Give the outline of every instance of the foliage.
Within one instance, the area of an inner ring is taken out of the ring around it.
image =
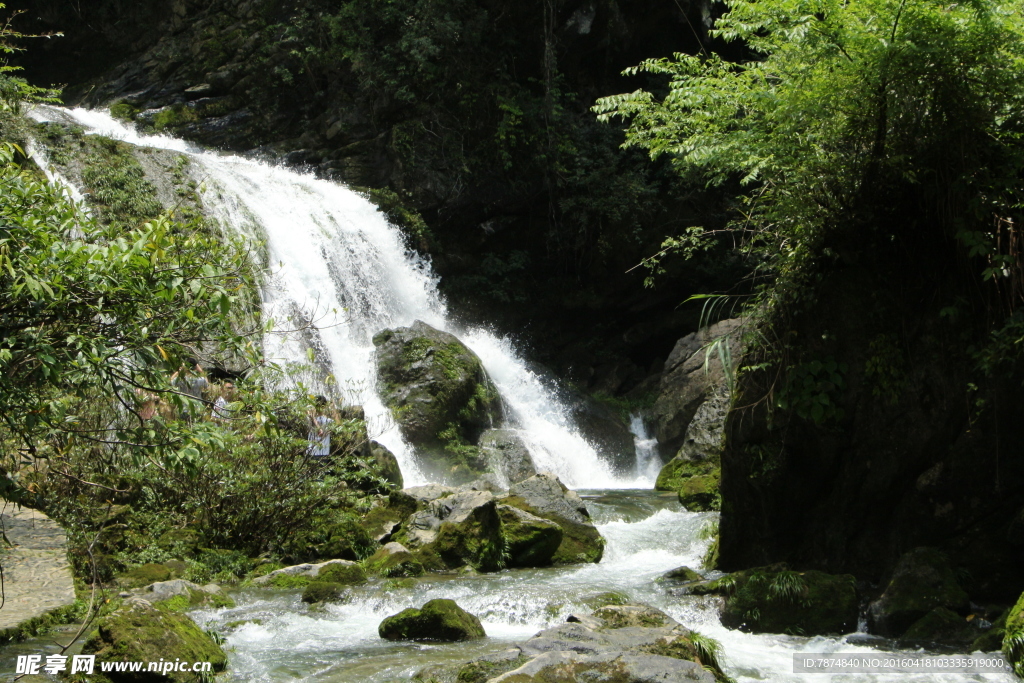
[[[832,357],[823,361],[815,360],[789,368],[785,385],[776,397],[776,406],[781,409],[794,411],[799,417],[812,420],[819,424],[832,420],[841,420],[844,412],[837,404],[837,398],[845,386],[844,375],[848,369],[844,363],[837,363]]]
[[[739,185],[741,203],[728,228],[759,261],[754,276],[763,279],[760,301],[770,311],[814,298],[814,269],[836,256],[832,244],[897,245],[908,252],[935,250],[957,238],[979,277],[992,281],[1010,308],[1020,303],[1021,272],[1015,249],[1020,224],[1024,82],[1024,35],[1019,2],[980,0],[947,6],[922,0],[768,0],[732,0],[711,33],[720,39],[745,43],[752,58],[736,63],[708,53],[648,60],[626,74],[647,73],[669,78],[669,93],[662,98],[643,90],[601,99],[595,108],[601,119],[628,118],[627,145],[645,148],[653,158],[667,157],[684,178],[711,186]],[[685,233],[668,246],[670,251],[698,249],[710,235],[706,231]]]

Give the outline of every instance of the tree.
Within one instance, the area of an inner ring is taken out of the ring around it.
[[[995,281],[1009,311],[1022,302],[1024,276],[1016,249],[1021,219],[1024,117],[1024,31],[1019,1],[981,0],[952,4],[916,0],[731,0],[712,34],[727,41],[743,41],[754,57],[738,64],[708,53],[650,60],[626,73],[648,72],[668,77],[668,94],[660,99],[643,90],[599,100],[594,110],[606,121],[618,116],[629,120],[626,145],[646,148],[652,157],[668,155],[684,179],[709,185],[740,184],[742,205],[729,228],[743,236],[747,249],[759,257],[759,268],[775,279],[765,292],[771,302],[799,295],[807,263],[825,254],[826,240],[895,241],[911,253],[957,239],[971,257],[983,257],[983,277]],[[699,230],[667,243],[668,251],[690,247],[707,237]]]
[[[0,145],[0,441],[11,454],[37,455],[44,442],[55,448],[70,447],[79,440],[132,446],[140,457],[158,455],[179,463],[198,456],[197,446],[217,434],[208,424],[158,419],[141,408],[156,395],[180,412],[196,400],[174,387],[170,378],[186,359],[207,348],[240,353],[255,350],[231,313],[233,305],[254,289],[247,255],[239,246],[212,235],[196,224],[177,224],[165,216],[131,229],[103,226],[70,200],[65,191],[15,163],[19,148],[10,141]]]

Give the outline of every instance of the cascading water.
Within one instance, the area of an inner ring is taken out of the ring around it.
[[[232,230],[264,241],[269,272],[262,290],[264,315],[286,328],[306,327],[306,334],[269,333],[265,342],[267,357],[278,362],[304,362],[309,348],[320,354],[348,399],[362,404],[379,440],[397,455],[407,484],[424,483],[410,448],[405,444],[375,392],[372,335],[382,330],[422,321],[460,337],[480,358],[501,394],[511,421],[526,443],[539,470],[551,471],[571,487],[626,487],[637,482],[617,477],[592,445],[575,429],[566,409],[549,386],[526,366],[509,341],[482,329],[462,329],[450,319],[428,263],[405,248],[402,235],[367,199],[343,186],[253,160],[196,150],[182,141],[164,136],[143,136],[102,112],[78,109],[60,113],[92,132],[136,144],[187,153],[198,166],[205,209]],[[54,115],[43,107],[34,115],[41,119]]]
[[[463,661],[495,652],[592,606],[586,598],[611,590],[662,609],[689,627],[722,641],[725,670],[737,683],[843,681],[870,683],[1013,682],[1010,674],[793,674],[793,654],[804,652],[878,653],[850,638],[746,634],[721,627],[715,611],[700,599],[677,596],[654,580],[663,572],[681,565],[699,568],[708,542],[702,532],[718,515],[681,511],[673,493],[606,491],[584,492],[591,513],[607,544],[602,562],[584,566],[511,571],[473,576],[430,576],[409,584],[373,582],[353,588],[350,602],[317,610],[300,602],[297,592],[237,591],[237,607],[192,613],[199,622],[226,634],[231,654],[229,680],[241,682],[376,683],[407,679],[428,665]],[[188,153],[203,171],[205,205],[227,226],[265,240],[271,273],[262,291],[266,313],[280,320],[302,315],[314,322],[316,330],[304,335],[273,335],[266,341],[269,354],[283,360],[302,359],[308,347],[321,354],[352,397],[380,420],[386,414],[373,389],[371,336],[381,328],[408,324],[418,319],[456,334],[481,357],[539,467],[553,471],[571,486],[619,488],[630,485],[650,486],[660,463],[640,418],[632,419],[638,454],[634,481],[616,478],[576,430],[551,389],[519,357],[509,342],[481,329],[461,330],[451,323],[428,264],[405,251],[400,235],[365,199],[337,185],[244,159],[201,152],[172,137],[141,137],[100,112],[41,110],[35,117],[71,120],[93,131],[134,143]],[[440,645],[386,642],[377,637],[376,626],[387,615],[434,598],[453,598],[484,621],[488,639]],[[415,483],[420,473],[394,428],[380,437],[399,456],[407,481]],[[36,640],[27,646],[50,653],[53,643]]]
[[[634,444],[636,455],[635,473],[638,480],[647,481],[653,483],[657,478],[663,464],[657,450],[658,442],[656,438],[650,435],[642,415],[634,412],[631,416],[629,428],[634,437]]]

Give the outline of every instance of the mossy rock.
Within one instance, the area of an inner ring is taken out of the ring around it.
[[[338,603],[346,601],[348,597],[348,589],[346,585],[339,583],[328,581],[322,581],[318,579],[311,582],[305,587],[301,597],[302,602],[310,604],[319,603]]]
[[[453,335],[436,329],[417,320],[411,327],[381,331],[373,338],[381,398],[391,412],[403,435],[425,459],[424,465],[438,475],[469,480],[487,470],[486,459],[473,444],[484,430],[500,417],[501,411],[497,390],[487,377],[480,359]]]
[[[937,645],[959,646],[963,647],[974,641],[977,635],[977,630],[963,617],[948,609],[940,607],[934,609],[916,622],[898,639],[901,645],[911,647],[925,647]]]
[[[663,466],[659,473],[655,485],[655,490],[662,491],[679,491],[685,481],[693,477],[710,474],[721,467],[715,459],[691,460],[677,456]]]
[[[594,611],[593,616],[602,620],[605,624],[604,628],[610,629],[631,628],[659,628],[673,625],[675,622],[665,613],[648,605],[626,604],[609,604]]]
[[[738,572],[717,582],[716,590],[705,591],[726,595],[726,603],[722,616],[722,624],[728,627],[756,633],[786,633],[805,636],[850,633],[856,629],[859,605],[855,578],[851,575],[833,575],[818,571],[796,572],[772,567]],[[694,594],[702,594],[696,585],[690,592]]]
[[[409,515],[416,511],[414,506],[412,512],[405,512],[404,505],[400,507],[393,507],[390,505],[374,507],[357,522],[360,528],[359,537],[367,539],[370,543],[376,543],[379,539],[390,540],[386,537],[386,533],[406,519]],[[350,544],[352,539],[341,538],[343,543]],[[345,559],[351,559],[340,555],[336,556]],[[405,502],[401,497],[399,501]],[[412,498],[406,495],[405,498]]]
[[[96,654],[98,661],[156,661],[160,660],[211,661],[213,671],[223,671],[228,660],[220,646],[188,617],[176,612],[159,608],[142,601],[134,601],[99,620],[96,631],[83,646],[83,654]],[[172,672],[166,676],[153,672],[134,673],[111,672],[107,675],[115,683],[146,683],[170,680],[182,683],[194,680],[194,673]]]
[[[617,606],[629,604],[631,602],[628,596],[622,593],[613,591],[610,591],[587,597],[582,600],[582,604],[592,609],[599,609],[606,606]]]
[[[367,579],[365,570],[360,565],[352,565],[337,563],[324,566],[318,573],[315,580],[321,582],[329,582],[344,585],[354,585],[365,583]]]
[[[501,520],[501,533],[505,541],[509,559],[507,564],[512,567],[541,567],[550,565],[563,540],[563,529],[556,523],[536,516],[514,507],[500,504],[497,509]]]
[[[882,596],[871,605],[868,611],[869,623],[873,632],[892,637],[899,637],[915,622],[936,608],[942,607],[961,614],[967,614],[969,607],[968,595],[961,586],[945,554],[934,548],[920,547],[912,550],[901,557]]]
[[[685,583],[703,581],[704,577],[697,572],[685,566],[682,566],[669,571],[661,575],[657,580],[658,582],[667,581]]]
[[[436,599],[428,602],[420,609],[410,608],[387,618],[379,625],[378,632],[381,638],[388,640],[441,641],[446,642],[461,641],[485,637],[485,632],[478,618],[459,607],[452,599]]]
[[[698,475],[691,477],[682,482],[678,494],[680,504],[687,510],[694,512],[718,511],[721,507],[720,480],[720,470],[716,469],[712,473]]]
[[[1002,647],[1002,651],[1013,668],[1017,676],[1024,678],[1024,593],[1010,610],[1006,617]]]
[[[306,588],[314,579],[308,575],[300,574],[292,574],[282,573],[274,576],[264,585],[274,588],[286,589]]]
[[[368,522],[351,514],[343,514],[334,523],[327,527],[324,533],[328,540],[316,546],[316,555],[320,557],[358,561],[372,553],[377,546],[377,541],[370,535],[369,528],[373,526],[375,520]],[[382,529],[384,525],[381,521],[376,527]],[[392,514],[388,517],[396,517]]]
[[[469,662],[460,668],[454,683],[484,683],[514,669],[518,668],[530,660],[529,656],[521,654],[513,657],[507,656],[503,653],[498,655]]]
[[[174,578],[172,570],[162,564],[148,563],[132,569],[118,576],[117,581],[118,585],[124,588],[137,588],[146,586],[156,582],[166,581]]]
[[[400,577],[413,577],[422,575],[425,571],[422,563],[411,553],[406,550],[395,552],[388,552],[386,548],[382,548],[362,563],[367,574],[389,578]]]
[[[642,648],[645,653],[696,662],[712,673],[718,683],[733,683],[732,679],[725,674],[720,665],[721,646],[718,641],[704,636],[696,632],[691,631],[684,635],[671,636],[660,640],[653,644]]]
[[[440,557],[448,568],[457,568],[468,565],[479,571],[496,571],[503,566],[503,543],[501,522],[495,504],[491,501],[478,506],[457,522],[443,521],[433,542],[425,548]]]
[[[594,525],[581,524],[556,513],[542,511],[532,506],[523,498],[513,495],[504,499],[503,503],[525,511],[533,515],[556,523],[562,529],[562,539],[557,549],[551,558],[551,564],[556,566],[583,563],[598,563],[603,556],[605,541]]]

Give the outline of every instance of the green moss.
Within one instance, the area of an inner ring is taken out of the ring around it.
[[[289,574],[283,573],[274,576],[267,585],[276,588],[287,589],[302,588],[308,585],[313,580],[309,576],[298,574]]]
[[[421,562],[409,552],[401,552],[388,554],[382,549],[363,562],[363,566],[367,574],[389,578],[398,577],[408,577],[419,576],[424,573],[424,568]]]
[[[628,605],[607,605],[594,611],[593,616],[598,618],[605,622],[604,628],[615,629],[635,627],[650,628],[658,628],[666,626],[671,622],[668,615],[653,607]]]
[[[449,568],[456,568],[467,565],[481,571],[494,571],[504,566],[504,546],[500,531],[501,526],[496,509],[493,503],[476,509],[470,517],[457,524],[446,521],[442,522],[432,545],[433,549]]]
[[[96,654],[99,661],[156,661],[161,660],[210,661],[214,671],[223,671],[228,660],[219,645],[186,616],[176,612],[139,603],[129,604],[99,620],[97,631],[85,642],[82,652],[88,654]],[[183,683],[190,680],[192,673],[172,672],[167,677],[172,681]]]
[[[110,113],[113,118],[130,122],[135,120],[135,118],[140,111],[137,107],[129,104],[123,100],[122,100],[110,106]]]
[[[223,595],[201,591],[190,590],[188,595],[179,594],[169,599],[153,603],[157,607],[168,611],[183,612],[199,608],[231,608],[235,606],[234,601]]]
[[[54,627],[65,624],[76,623],[84,619],[88,611],[88,600],[76,600],[74,603],[51,610],[43,614],[24,621],[15,626],[0,630],[0,645],[15,642],[21,642],[28,638],[41,636],[50,633]]]
[[[522,522],[512,512],[499,508],[499,515],[501,519],[501,531],[509,557],[508,564],[513,567],[538,567],[550,565],[555,554],[562,543],[563,531],[557,524],[545,520],[541,522]]]
[[[503,500],[504,504],[515,507],[547,520],[554,522],[562,529],[563,536],[560,545],[552,557],[552,564],[559,565],[599,562],[603,554],[605,541],[595,527],[578,523],[555,514],[544,513],[531,506],[526,500],[518,496],[510,496]]]
[[[690,511],[719,511],[721,506],[720,483],[720,470],[716,469],[708,474],[695,475],[683,481],[679,489],[679,502],[686,509]]]
[[[250,574],[250,578],[257,578],[268,574],[279,569],[283,568],[284,565],[279,562],[267,562],[257,566]]]
[[[624,594],[619,592],[609,591],[585,598],[582,603],[592,609],[597,609],[611,605],[615,606],[629,604],[631,600]]]
[[[164,210],[157,198],[155,188],[145,177],[145,172],[134,156],[132,147],[126,143],[99,136],[88,136],[86,143],[87,153],[83,159],[82,178],[86,191],[90,196],[90,203],[99,208],[102,220],[107,223],[133,228],[145,221],[155,218]]]
[[[841,634],[851,632],[856,628],[859,604],[854,576],[848,575],[832,575],[817,571],[798,572],[785,570],[757,569],[731,575],[731,586],[720,581],[719,585],[727,595],[726,606],[722,616],[722,623],[729,627],[755,632],[786,633],[801,635]]]
[[[322,568],[317,575],[316,580],[336,583],[344,585],[355,585],[363,583],[367,580],[366,574],[362,567],[358,565],[348,565],[336,563]]]
[[[1024,677],[1024,593],[1007,614],[1002,645],[1002,650],[1018,677]]]
[[[977,632],[964,618],[949,609],[940,607],[933,610],[913,624],[900,638],[900,643],[911,646],[927,646],[937,644],[960,644],[965,645],[973,641]]]
[[[484,683],[505,673],[521,666],[531,659],[526,654],[513,658],[494,661],[482,660],[471,662],[463,666],[459,671],[456,678],[456,683]]]
[[[121,575],[117,578],[117,582],[121,587],[128,588],[136,588],[146,586],[156,582],[160,582],[170,580],[174,573],[168,568],[162,564],[148,563],[135,568]]]
[[[656,581],[666,581],[689,582],[702,581],[703,577],[698,573],[688,567],[683,566],[665,573]]]
[[[388,640],[410,640],[429,641],[433,640],[446,642],[466,640],[485,637],[485,632],[478,618],[459,607],[454,601],[446,599],[436,599],[428,602],[420,609],[410,608],[388,618],[381,623],[378,629],[379,636]]]
[[[162,110],[154,117],[152,125],[157,132],[161,132],[167,129],[172,129],[195,122],[200,118],[194,110],[184,105],[173,105]]]
[[[655,484],[655,489],[661,491],[679,491],[682,486],[689,478],[702,475],[708,475],[720,470],[720,466],[718,462],[712,459],[693,461],[678,457],[663,465]]]
[[[690,632],[689,635],[660,640],[655,644],[642,648],[642,652],[696,662],[713,674],[719,683],[732,683],[732,679],[727,676],[721,669],[720,660],[722,649],[719,642],[695,632]]]
[[[330,581],[322,581],[318,579],[309,583],[304,590],[301,597],[302,602],[311,604],[327,602],[334,603],[342,602],[346,600],[348,595],[348,591],[345,585]]]

